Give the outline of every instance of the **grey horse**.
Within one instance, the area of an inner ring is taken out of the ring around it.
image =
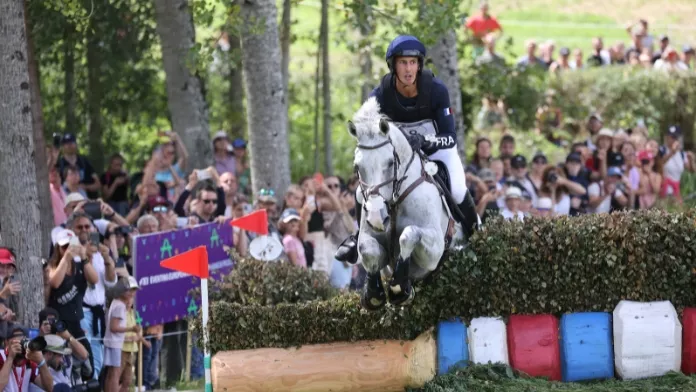
[[[436,269],[447,247],[455,243],[449,240],[457,228],[454,239],[462,238],[461,229],[453,220],[437,186],[426,169],[430,169],[424,156],[413,150],[403,132],[387,118],[381,114],[379,105],[375,98],[369,98],[348,123],[349,133],[359,141],[354,156],[354,166],[359,178],[358,199],[363,205],[358,242],[358,257],[367,271],[367,278],[361,299],[362,306],[369,310],[376,310],[385,305],[387,298],[382,281],[383,276],[388,281],[389,301],[395,305],[406,305],[413,299],[415,292],[411,282],[423,279]]]

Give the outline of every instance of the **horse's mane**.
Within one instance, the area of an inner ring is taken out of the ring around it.
[[[392,140],[392,143],[397,150],[397,154],[402,155],[406,154],[410,149],[406,139],[402,133],[392,122],[390,118],[382,113],[379,103],[375,97],[370,97],[360,108],[355,114],[352,121],[355,126],[357,138],[380,139],[384,138],[384,134],[380,131],[380,120],[384,119],[389,123],[390,129],[389,133]]]

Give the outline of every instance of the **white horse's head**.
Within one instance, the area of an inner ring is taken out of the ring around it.
[[[394,185],[404,175],[399,169],[401,163],[407,161],[413,152],[404,134],[384,116],[380,112],[380,107],[376,99],[372,97],[367,100],[348,123],[348,131],[359,141],[355,152],[354,165],[360,179],[359,198],[364,198],[362,202],[367,212],[366,220],[371,227],[378,231],[384,231],[390,222],[386,202],[394,202]]]

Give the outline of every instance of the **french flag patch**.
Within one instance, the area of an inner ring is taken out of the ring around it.
[[[444,111],[444,115],[447,116],[451,115],[452,114],[451,112],[451,108],[445,108]]]

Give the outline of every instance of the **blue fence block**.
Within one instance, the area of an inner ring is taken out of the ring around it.
[[[29,335],[28,337],[30,340],[35,338],[39,336],[39,329],[30,328],[28,331]]]
[[[566,314],[562,316],[560,325],[561,349],[562,379],[566,382],[572,382],[586,380],[614,378],[614,362],[611,317],[610,313],[596,312],[588,312],[586,313],[578,313]]]
[[[453,321],[442,321],[438,323],[437,332],[438,368],[438,374],[446,374],[453,366],[456,368],[462,368],[468,366],[469,356],[469,351],[467,341],[467,327],[461,320],[457,319]]]

